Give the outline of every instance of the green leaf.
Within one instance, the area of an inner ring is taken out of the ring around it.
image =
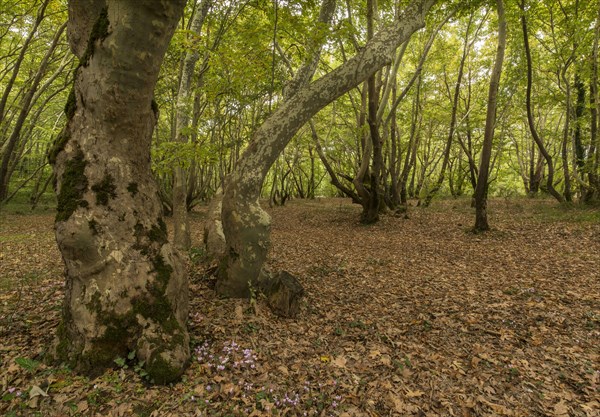
[[[118,366],[122,368],[126,368],[127,367],[126,362],[127,361],[123,358],[119,357],[120,358],[116,358],[114,361],[117,365]]]
[[[40,362],[27,358],[19,357],[15,359],[15,363],[16,363],[20,366],[26,370],[30,372],[34,372],[39,366]]]

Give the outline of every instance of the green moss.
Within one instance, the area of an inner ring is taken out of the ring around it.
[[[156,353],[146,364],[146,371],[148,372],[149,376],[155,383],[162,384],[166,384],[170,382],[174,381],[180,377],[182,370],[177,367],[172,366],[164,359],[160,353]]]
[[[158,118],[159,112],[159,108],[158,104],[154,98],[153,98],[151,102],[151,108],[156,118]]]
[[[163,219],[159,219],[158,224],[152,226],[148,233],[148,237],[151,242],[155,242],[161,245],[165,245],[168,241],[168,237],[166,229],[166,226],[162,220]]]
[[[162,290],[164,291],[170,279],[173,269],[169,264],[165,263],[163,257],[157,254],[153,260],[154,272],[156,272],[156,277],[157,281],[163,286]]]
[[[88,309],[95,312],[100,315],[102,312],[102,307],[100,299],[100,294],[97,290],[92,296],[90,301],[87,305]]]
[[[102,181],[93,185],[91,188],[96,194],[96,204],[107,206],[109,202],[109,199],[116,197],[116,188],[113,177],[109,174],[106,174]]]
[[[69,340],[65,326],[64,319],[58,324],[57,330],[57,336],[58,342],[55,348],[55,357],[51,359],[58,361],[59,362],[68,362],[69,358],[69,350],[70,344]]]
[[[68,120],[71,120],[75,114],[77,108],[75,90],[74,88],[71,88],[64,109],[65,114]]]
[[[108,17],[108,8],[106,5],[101,11],[98,18],[95,23],[91,31],[86,50],[81,58],[79,66],[87,67],[90,59],[95,53],[96,42],[104,40],[109,34],[108,29],[110,25]]]
[[[55,165],[59,152],[63,151],[71,136],[70,135],[65,127],[58,135],[50,148],[48,152],[48,160],[51,165]]]
[[[92,219],[93,220],[88,221],[88,226],[92,233],[92,235],[97,235],[98,233],[98,224],[96,220]]]
[[[138,184],[134,182],[130,182],[127,187],[127,191],[131,194],[132,197],[134,197],[137,195],[138,191]]]
[[[68,220],[75,210],[79,207],[85,207],[87,202],[83,201],[83,196],[88,184],[85,174],[86,160],[85,162],[83,154],[80,150],[75,156],[66,162],[64,171],[62,177],[60,191],[57,197],[57,207],[56,222],[64,221]]]

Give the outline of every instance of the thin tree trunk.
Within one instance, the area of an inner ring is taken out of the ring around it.
[[[474,229],[477,231],[484,231],[489,230],[489,225],[487,215],[487,197],[489,173],[496,119],[497,99],[502,69],[506,44],[506,21],[503,0],[497,0],[498,24],[498,44],[494,67],[491,76],[490,81],[484,137],[479,172],[475,194],[475,202],[476,216]]]
[[[447,167],[449,163],[452,144],[456,126],[458,107],[465,63],[470,49],[469,36],[469,31],[472,23],[473,15],[471,14],[468,23],[464,39],[463,49],[457,79],[454,90],[453,101],[451,113],[451,118],[448,135],[444,152],[444,157],[440,173],[436,182],[427,194],[423,202],[424,207],[428,207],[434,197],[440,189],[444,180]]]
[[[192,80],[199,57],[199,53],[195,47],[191,47],[186,54],[182,64],[182,71],[177,98],[175,122],[175,140],[180,143],[187,143],[189,135],[190,115],[193,111],[192,94]],[[191,238],[188,211],[187,197],[188,193],[188,173],[182,165],[177,165],[174,170],[172,208],[173,206],[174,240],[174,244],[185,251],[191,247]],[[202,0],[197,9],[192,19],[190,29],[192,36],[198,36],[201,30],[210,5],[211,0]]]
[[[561,146],[561,151],[562,165],[564,180],[564,188],[563,192],[564,200],[571,203],[573,199],[571,187],[571,178],[569,164],[569,143],[571,112],[571,87],[566,75],[568,68],[566,64],[561,72],[561,76],[565,85],[565,91],[566,95],[565,99],[566,103],[565,116],[565,122],[563,130],[563,136]]]
[[[526,98],[527,118],[530,131],[533,138],[538,147],[539,150],[544,157],[548,166],[548,173],[546,187],[549,193],[559,202],[563,202],[564,198],[558,193],[554,187],[554,166],[552,157],[545,148],[543,141],[540,137],[535,126],[532,107],[532,84],[533,74],[531,53],[529,44],[529,40],[527,22],[525,14],[525,0],[522,0],[520,6],[522,15],[521,18],[522,28],[527,65],[527,87]]]

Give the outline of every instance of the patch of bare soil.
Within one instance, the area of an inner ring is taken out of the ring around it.
[[[41,363],[59,320],[62,291],[62,264],[52,235],[52,216],[2,215],[0,227],[0,415],[75,416],[464,416],[600,416],[600,225],[595,214],[587,217],[577,209],[555,209],[555,203],[541,200],[491,201],[490,208],[492,232],[475,235],[469,231],[475,217],[465,200],[439,201],[429,209],[411,208],[408,218],[387,216],[372,227],[358,224],[360,208],[344,200],[333,200],[297,201],[270,210],[273,220],[270,269],[285,269],[298,277],[307,290],[298,320],[285,320],[273,316],[262,300],[221,300],[214,295],[201,248],[190,251],[191,304],[189,325],[195,356],[182,381],[167,388],[148,385],[132,357],[119,360],[114,369],[93,380],[78,376],[65,368],[49,367]],[[203,213],[194,216],[195,244],[201,246]]]

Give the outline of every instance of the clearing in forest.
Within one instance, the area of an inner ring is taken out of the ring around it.
[[[194,248],[190,253],[190,331],[195,355],[182,381],[169,387],[149,386],[133,354],[117,361],[114,369],[93,380],[78,376],[64,368],[48,367],[41,361],[58,325],[63,292],[62,263],[53,236],[53,213],[30,215],[3,212],[0,217],[0,415],[80,416],[297,416],[309,415],[330,416],[493,416],[598,416],[600,412],[600,212],[592,209],[565,208],[546,200],[491,200],[490,209],[491,233],[472,235],[473,213],[467,200],[436,201],[429,209],[411,208],[407,218],[386,216],[376,225],[359,225],[360,208],[344,200],[295,201],[269,210],[273,218],[272,246],[268,263],[273,270],[284,269],[299,277],[307,292],[297,320],[275,318],[260,298],[249,301],[218,299],[212,290],[211,265],[204,264],[201,234],[205,212],[194,214]]]

